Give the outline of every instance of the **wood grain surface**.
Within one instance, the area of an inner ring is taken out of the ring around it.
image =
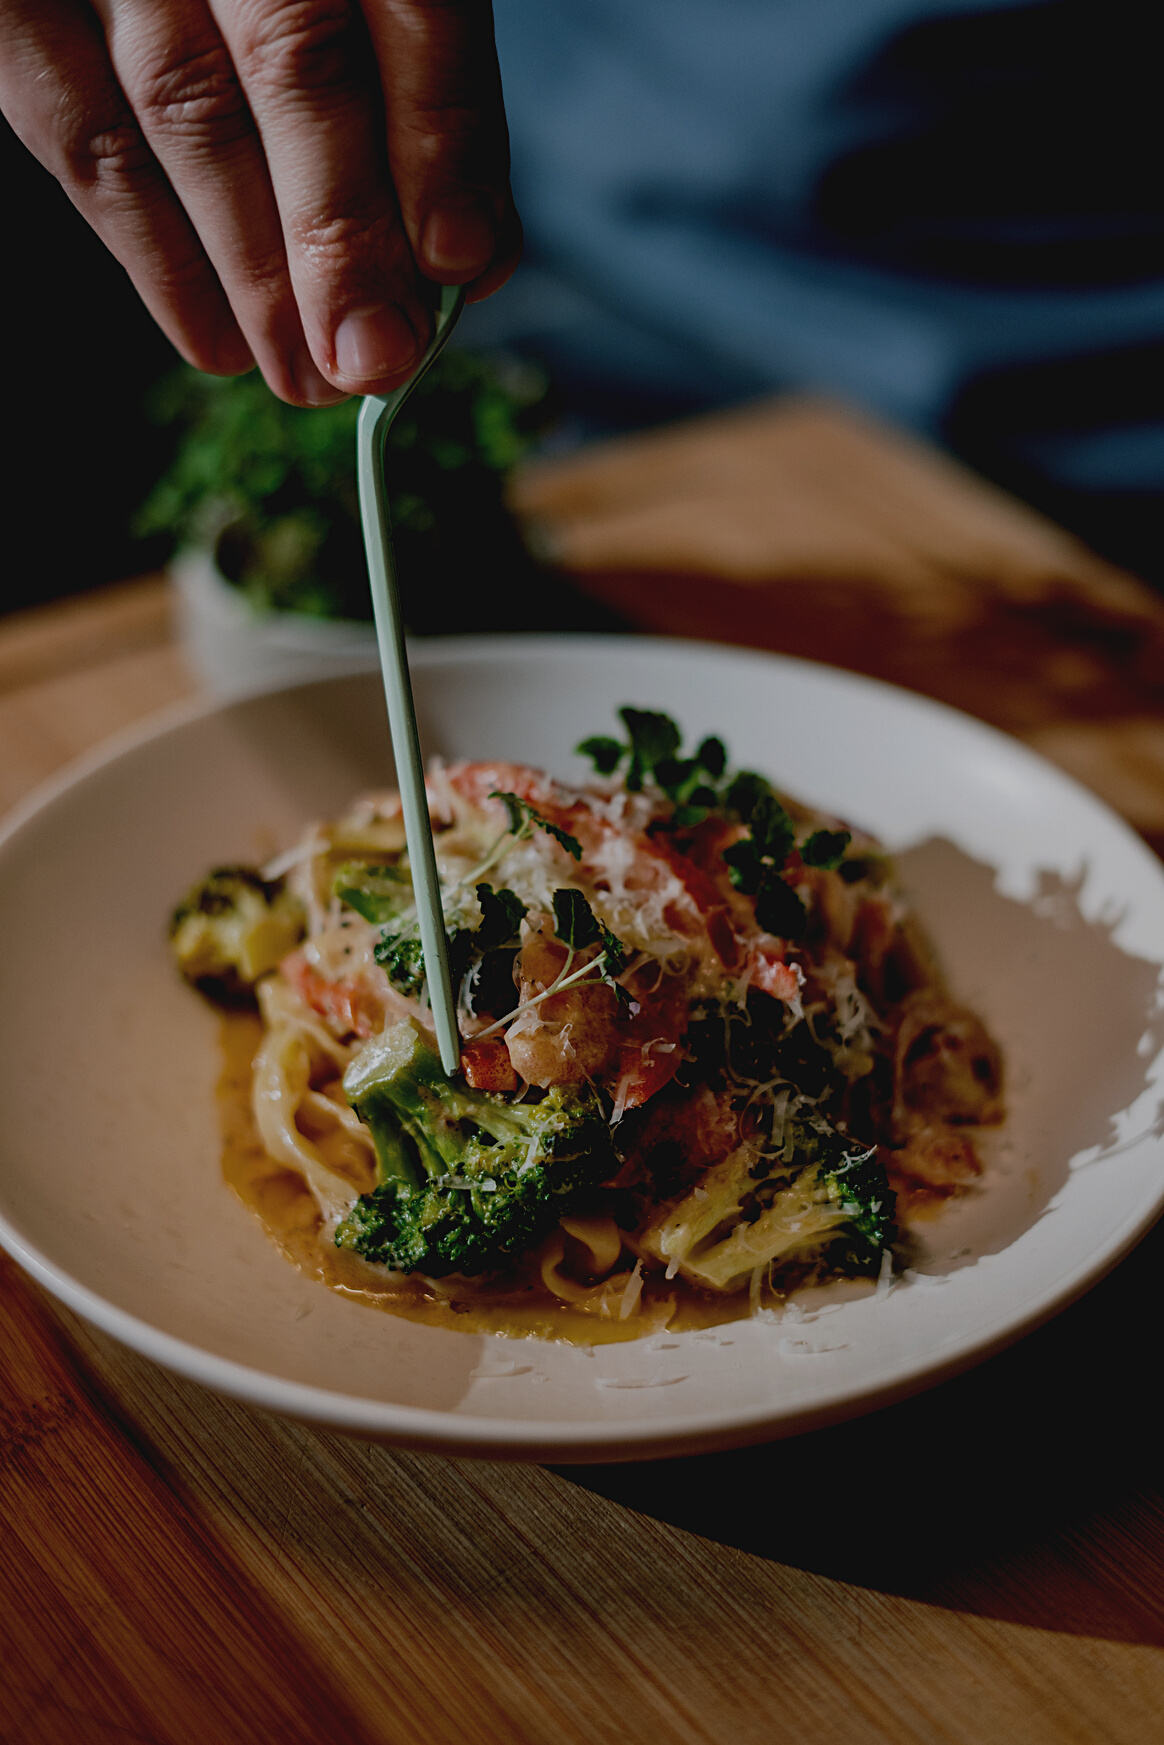
[[[9,1260],[0,1261],[0,1739],[31,1745],[141,1740],[173,1745],[509,1741],[545,1745],[650,1740],[697,1745],[995,1745],[1143,1745],[1164,1736],[1164,1486],[1154,1401],[1164,1227],[1079,1305],[982,1369],[866,1420],[766,1448],[644,1466],[546,1470],[399,1453],[267,1418],[158,1370],[54,1306]],[[1018,674],[1029,702],[1022,726],[1151,831],[1164,828],[1164,710],[1152,664],[1162,614],[1151,594],[1072,547],[1065,577],[1031,608],[1046,668]],[[194,687],[169,639],[163,587],[149,581],[0,623],[0,792],[5,803],[96,739]],[[675,568],[593,568],[597,588],[642,622],[726,634],[716,603],[733,586],[762,601],[771,640],[798,638],[797,584]],[[865,443],[963,553],[973,545],[978,487],[940,461],[941,491],[924,452],[911,471],[890,439],[832,412],[814,438],[826,456],[845,442],[849,481]],[[973,609],[930,634],[930,691],[957,668],[961,699],[999,719],[996,651],[976,669],[950,643],[1000,608],[985,557]],[[835,584],[863,597],[882,638],[840,653],[874,671],[892,663],[885,626],[901,624],[883,533]],[[1102,670],[1098,684],[1060,682],[1077,656]],[[823,460],[817,543],[828,545],[829,469]],[[1010,574],[1032,565],[1030,526],[1011,546]],[[990,495],[989,538],[1018,509]],[[732,476],[731,458],[712,451],[700,476]],[[674,624],[675,576],[689,591],[683,624]],[[701,536],[709,549],[719,535],[714,503]],[[656,480],[670,463],[647,450]],[[828,644],[828,612],[811,634]]]
[[[1098,558],[1071,536],[944,456],[861,415],[812,399],[789,398],[687,421],[667,431],[626,437],[522,470],[510,493],[535,545],[560,565],[577,585],[645,631],[764,647],[840,665],[931,695],[1025,738],[1089,785],[1164,847],[1164,601],[1137,580]]]

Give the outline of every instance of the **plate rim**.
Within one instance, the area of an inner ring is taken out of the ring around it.
[[[674,1415],[637,1424],[559,1420],[544,1426],[536,1421],[452,1412],[373,1400],[279,1378],[211,1352],[159,1330],[79,1284],[18,1235],[0,1213],[0,1245],[39,1284],[67,1308],[130,1349],[190,1381],[249,1406],[322,1428],[388,1442],[403,1448],[455,1457],[547,1464],[613,1464],[685,1456],[782,1440],[865,1415],[919,1394],[967,1372],[1049,1322],[1102,1280],[1159,1221],[1164,1207],[1159,1205],[1129,1221],[1099,1260],[1085,1262],[1029,1314],[921,1371],[911,1369],[872,1387],[857,1386],[825,1402],[792,1411],[767,1408],[735,1414],[725,1428],[722,1414]]]
[[[671,1415],[641,1422],[512,1419],[387,1402],[283,1379],[168,1334],[81,1284],[23,1236],[0,1210],[0,1245],[32,1278],[67,1308],[129,1348],[190,1380],[249,1405],[323,1427],[390,1441],[398,1446],[462,1457],[569,1463],[610,1463],[690,1454],[775,1440],[850,1419],[927,1390],[979,1364],[1050,1321],[1105,1277],[1164,1215],[1164,1178],[1153,1199],[1132,1210],[1102,1246],[1035,1299],[1027,1311],[938,1360],[900,1362],[897,1372],[873,1385],[854,1384],[841,1394],[791,1411],[768,1403],[746,1412]],[[1092,791],[1022,741],[948,704],[845,668],[770,651],[695,639],[592,633],[533,633],[424,638],[409,642],[410,661],[418,669],[510,658],[516,654],[621,651],[630,644],[651,655],[710,653],[731,663],[806,671],[887,696],[971,730],[1080,800],[1116,835],[1162,886],[1164,866],[1127,822]],[[200,694],[181,699],[112,734],[34,787],[0,821],[0,855],[39,816],[99,772],[146,745],[234,707],[337,682],[333,677],[287,685],[275,682],[229,698]],[[374,665],[353,662],[351,677],[372,676]]]

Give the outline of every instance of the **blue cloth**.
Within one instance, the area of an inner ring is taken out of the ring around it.
[[[1001,0],[495,0],[497,32],[512,137],[515,193],[528,232],[529,264],[477,321],[481,337],[538,338],[576,374],[675,408],[708,405],[785,387],[833,391],[932,437],[943,435],[968,383],[1035,369],[1020,409],[994,411],[1028,461],[1085,487],[1123,481],[1140,490],[1164,483],[1164,384],[1078,410],[1075,434],[1059,400],[1038,427],[1045,370],[1100,352],[1141,347],[1149,373],[1164,335],[1164,243],[1147,40],[1135,6]]]

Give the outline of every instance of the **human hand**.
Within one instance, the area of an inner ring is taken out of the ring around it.
[[[488,0],[65,0],[0,0],[0,109],[125,268],[151,312],[186,360],[210,374],[239,374],[256,363],[282,399],[301,405],[329,404],[350,394],[386,391],[410,374],[429,339],[431,299],[424,282],[467,284],[470,301],[486,296],[508,278],[520,255],[520,227],[508,187],[508,144]]]

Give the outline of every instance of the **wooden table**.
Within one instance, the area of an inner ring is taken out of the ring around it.
[[[766,1448],[665,1464],[571,1470],[480,1464],[398,1453],[266,1418],[153,1368],[53,1305],[8,1262],[0,1263],[0,1738],[26,1745],[127,1741],[180,1745],[501,1741],[553,1745],[642,1740],[714,1745],[1030,1745],[1047,1740],[1141,1745],[1164,1736],[1164,1478],[1155,1419],[1164,1227],[1082,1303],[981,1370],[869,1419]],[[976,514],[1013,558],[1010,605],[991,594],[1002,559],[979,563],[979,607],[927,628],[919,567],[866,539],[867,563],[818,556],[815,588],[839,593],[879,631],[839,655],[876,671],[913,661],[912,677],[1032,736],[1119,800],[1150,835],[1164,828],[1164,708],[1154,664],[1163,613],[1144,592],[923,454],[904,469],[930,510],[950,490],[967,517],[946,539],[964,559]],[[8,803],[86,744],[193,687],[171,642],[162,585],[149,579],[0,625],[0,803]],[[602,528],[601,490],[572,522],[560,500],[599,457],[531,477],[519,489],[581,584],[648,626],[733,633],[825,654],[837,621],[788,611],[815,573],[805,556],[742,577],[714,553],[715,507],[694,569]],[[855,441],[867,468],[902,463],[895,440],[821,409],[791,408],[795,453]],[[995,607],[1024,625],[1023,662],[980,632]],[[974,588],[931,552],[936,586]],[[590,559],[565,548],[590,513]],[[1060,580],[1015,603],[1032,569]]]

